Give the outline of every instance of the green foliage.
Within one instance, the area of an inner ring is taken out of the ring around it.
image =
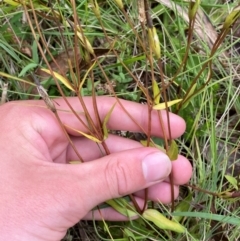
[[[168,156],[171,161],[173,161],[177,160],[178,156],[178,147],[175,141],[173,140],[172,140],[169,148],[166,153],[167,153]]]
[[[81,96],[91,96],[95,90],[95,96],[105,95],[113,96],[145,104],[149,102],[152,106],[164,103],[157,110],[165,108],[165,101],[183,100],[168,108],[179,115],[186,121],[186,133],[170,146],[168,153],[174,161],[178,152],[192,161],[194,172],[188,196],[181,194],[181,201],[176,201],[176,212],[170,214],[167,206],[157,205],[165,216],[172,215],[187,229],[183,234],[174,233],[158,228],[155,224],[147,223],[141,218],[127,222],[96,222],[96,231],[103,240],[220,240],[216,233],[225,234],[229,241],[239,240],[239,220],[240,210],[238,201],[230,196],[239,190],[238,177],[228,173],[229,166],[239,166],[238,152],[239,134],[239,121],[233,124],[231,119],[236,115],[239,120],[240,107],[238,65],[239,67],[239,54],[234,48],[239,39],[239,21],[239,12],[236,1],[209,1],[205,0],[192,2],[176,1],[150,1],[150,12],[154,27],[151,32],[152,49],[148,44],[148,27],[139,21],[138,0],[114,1],[77,0],[75,10],[69,1],[34,1],[34,7],[37,12],[38,24],[33,17],[32,10],[29,10],[33,31],[31,29],[22,6],[9,5],[4,0],[1,4],[0,19],[0,96],[5,82],[9,82],[8,100],[39,98],[32,83],[29,88],[24,81],[30,82],[29,75],[41,68],[49,69],[49,63],[52,67],[55,59],[61,67],[53,69],[60,77],[59,85],[62,91],[66,96],[76,95],[70,84],[76,87]],[[59,96],[60,92],[53,77],[40,75],[41,83],[51,97]],[[77,45],[74,38],[74,12],[82,28],[78,28]],[[107,122],[111,114],[112,109],[108,112],[102,127],[106,138],[108,133]],[[162,147],[167,145],[161,138],[151,137],[154,143]],[[102,142],[93,135],[85,136],[96,142]],[[166,89],[167,99],[163,95],[164,84],[168,85]],[[193,22],[193,26],[190,26],[188,15]],[[92,8],[90,4],[95,4],[97,11]],[[145,140],[143,144],[153,146]],[[159,73],[162,65],[163,76]],[[233,155],[235,160],[229,164]],[[125,207],[120,206],[122,213]],[[36,28],[40,26],[40,34]],[[39,51],[41,46],[44,54]],[[97,58],[102,68],[96,62]],[[78,52],[80,56],[72,54]],[[217,41],[218,36],[223,37]],[[219,45],[213,44],[219,41]],[[192,34],[192,38],[187,38]],[[62,57],[62,53],[67,53]]]

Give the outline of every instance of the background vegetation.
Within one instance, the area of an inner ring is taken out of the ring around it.
[[[107,222],[81,222],[68,232],[64,240],[218,240],[240,240],[239,176],[240,164],[239,141],[240,89],[239,85],[240,47],[239,37],[240,33],[239,6],[237,1],[207,0],[193,2],[176,0],[122,1],[113,0],[101,1],[90,0],[68,1],[14,1],[0,1],[0,85],[1,103],[14,100],[38,99],[42,97],[48,100],[58,96],[95,96],[106,95],[147,104],[150,110],[160,103],[166,103],[158,109],[167,108],[167,102],[181,99],[168,109],[182,116],[187,121],[187,130],[183,137],[177,140],[178,150],[190,160],[193,166],[194,173],[190,183],[183,188],[179,198],[175,203],[175,215],[187,231],[181,234],[163,229],[141,219],[130,222],[113,223]],[[171,144],[145,134],[133,133],[124,133],[118,130],[118,134],[138,140],[146,139],[148,145],[155,143],[168,148]],[[171,217],[171,207],[155,203],[155,208],[161,210],[167,217]],[[106,133],[100,131],[91,137],[106,138]],[[48,91],[41,96],[37,90],[42,87]]]

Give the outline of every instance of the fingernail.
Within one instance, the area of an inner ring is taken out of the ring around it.
[[[145,178],[147,182],[152,182],[164,179],[170,174],[171,170],[171,162],[167,155],[163,154],[165,153],[156,152],[151,154],[150,154],[145,157],[142,162],[143,173]]]

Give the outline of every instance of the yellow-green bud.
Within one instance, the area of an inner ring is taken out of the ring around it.
[[[185,232],[185,227],[184,227],[180,224],[174,221],[172,221],[168,219],[158,211],[154,209],[148,209],[146,210],[145,210],[142,216],[147,220],[153,222],[155,225],[164,230],[170,230],[176,232],[181,233]]]
[[[153,27],[148,29],[148,35],[150,47],[158,59],[162,58],[161,57],[161,49],[159,40],[156,29],[157,28]]]

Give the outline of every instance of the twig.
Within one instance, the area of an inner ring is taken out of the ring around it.
[[[4,84],[0,83],[3,85],[2,88],[2,93],[0,105],[4,104],[5,103],[6,103],[7,98],[8,84],[9,83],[2,83]]]

